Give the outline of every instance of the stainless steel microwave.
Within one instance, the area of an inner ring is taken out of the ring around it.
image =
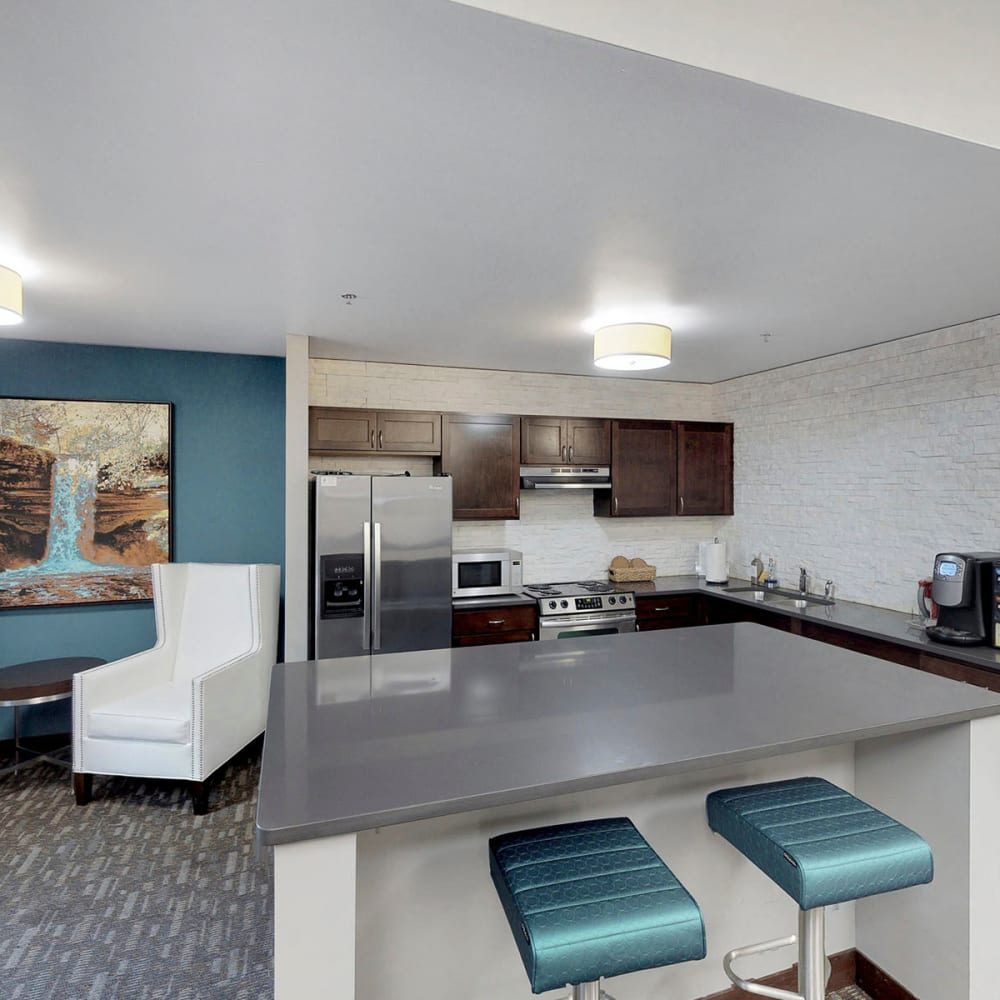
[[[519,551],[507,549],[480,550],[474,549],[455,549],[453,553],[453,597],[479,597],[519,593],[522,585],[522,555]]]

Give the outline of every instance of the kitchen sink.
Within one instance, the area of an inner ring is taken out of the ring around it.
[[[797,591],[793,591],[778,589],[769,590],[761,587],[747,586],[743,587],[728,587],[726,592],[752,595],[754,600],[772,603],[786,603],[798,608],[804,608],[811,605],[831,606],[835,603],[832,599],[810,594],[804,595]]]

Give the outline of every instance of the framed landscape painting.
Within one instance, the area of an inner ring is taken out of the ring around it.
[[[0,609],[142,600],[152,599],[150,564],[169,561],[171,554],[171,404],[158,402],[122,402],[0,398]]]

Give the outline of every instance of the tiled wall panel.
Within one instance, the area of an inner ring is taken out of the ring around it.
[[[1000,550],[1000,319],[992,318],[718,384],[714,389],[718,417],[735,423],[735,516],[722,527],[732,554],[731,571],[741,573],[753,554],[776,557],[782,584],[797,584],[799,565],[806,567],[818,590],[831,577],[841,598],[912,612],[917,579],[929,575],[937,551]]]

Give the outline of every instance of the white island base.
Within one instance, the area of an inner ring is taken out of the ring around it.
[[[279,1000],[343,997],[371,1000],[502,1000],[532,995],[489,875],[486,841],[495,833],[566,821],[627,814],[694,896],[705,914],[708,959],[608,980],[607,989],[619,1000],[693,1000],[728,988],[721,957],[730,948],[796,932],[796,905],[774,884],[705,825],[705,795],[719,787],[809,775],[825,777],[918,831],[932,846],[936,867],[934,883],[830,909],[827,920],[828,953],[856,948],[922,1000],[998,1000],[996,944],[1000,928],[1000,715],[895,735],[681,773],[670,776],[340,835],[275,846],[275,997]],[[742,963],[741,974],[760,975],[791,966],[796,956],[789,949]]]

